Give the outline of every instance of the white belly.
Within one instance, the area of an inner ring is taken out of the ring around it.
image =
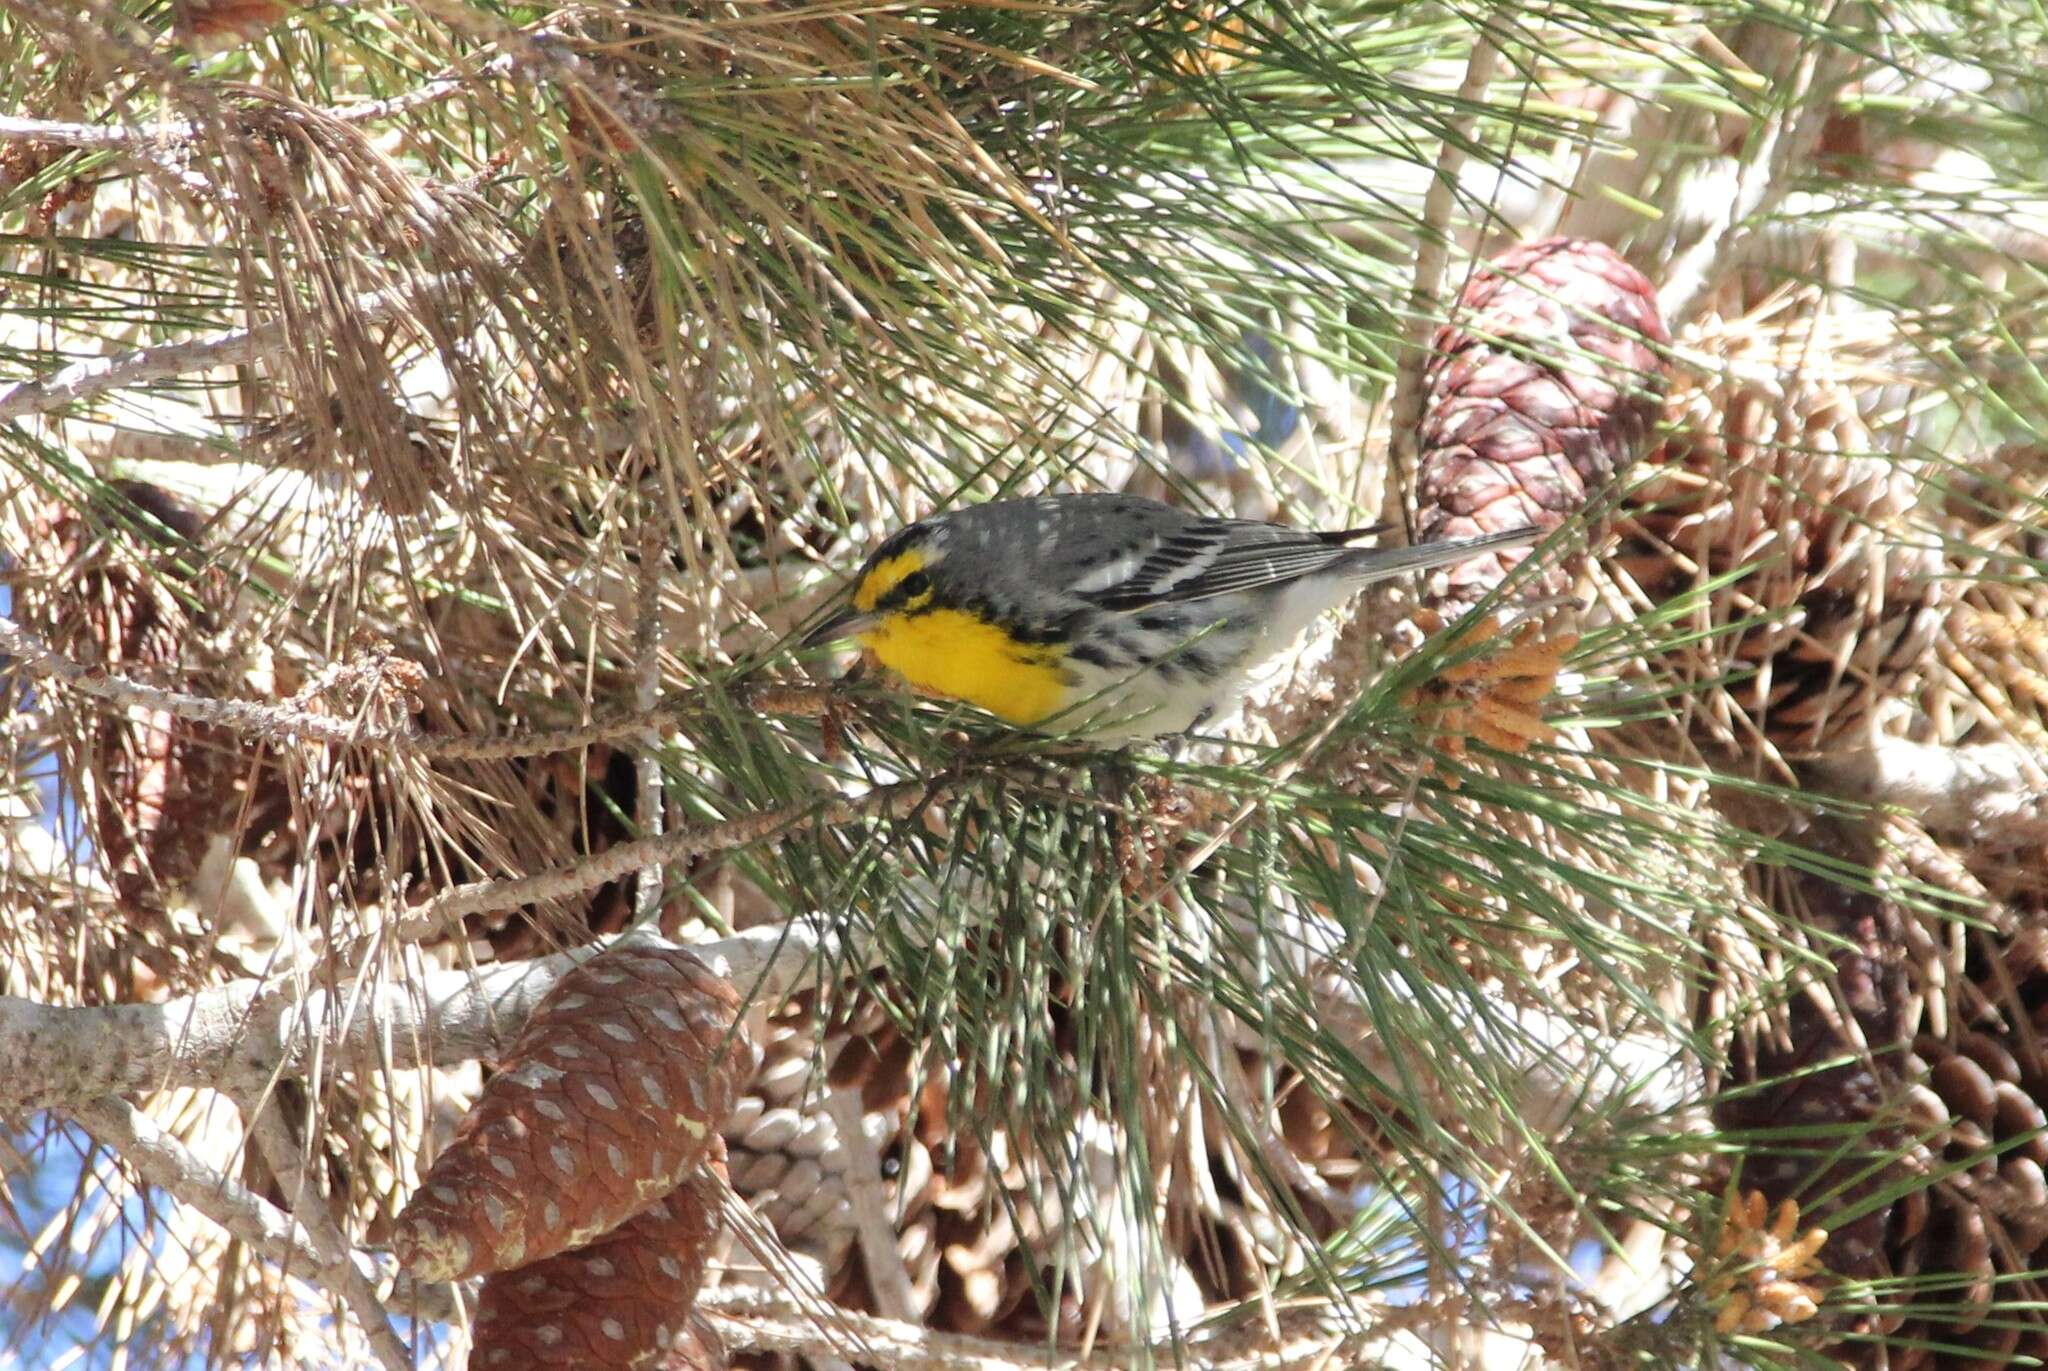
[[[1068,658],[1066,665],[1076,678],[1071,704],[1045,727],[1104,741],[1139,739],[1184,732],[1200,724],[1219,722],[1239,703],[1254,671],[1290,647],[1317,616],[1355,593],[1358,582],[1321,578],[1293,583],[1274,598],[1254,602],[1250,597],[1226,596],[1202,604],[1206,613],[1222,613],[1218,621],[1189,633],[1148,633],[1137,627],[1141,612],[1122,616],[1116,664],[1106,667]],[[1151,661],[1149,665],[1125,666],[1132,659]]]

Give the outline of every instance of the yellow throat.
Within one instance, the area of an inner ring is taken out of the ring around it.
[[[937,609],[889,615],[859,639],[881,662],[920,691],[967,701],[1009,722],[1020,725],[1037,723],[1057,713],[1065,705],[1068,688],[1059,648],[1020,644],[998,627],[959,610]]]
[[[929,589],[883,617],[857,639],[885,665],[919,691],[965,701],[1016,725],[1035,724],[1059,712],[1067,702],[1069,686],[1060,648],[1019,643],[998,626],[961,610],[926,607],[932,594]],[[913,549],[876,565],[854,595],[854,607],[869,612],[903,579],[924,567],[924,552]]]

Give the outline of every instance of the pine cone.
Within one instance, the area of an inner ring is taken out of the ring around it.
[[[1450,320],[1438,332],[1427,369],[1417,482],[1420,542],[1506,531],[1531,525],[1550,531],[1578,512],[1644,447],[1660,409],[1665,367],[1654,347],[1669,342],[1650,282],[1603,244],[1559,238],[1514,247],[1478,271],[1465,287]],[[1431,585],[1430,606],[1453,613],[1479,600],[1527,553],[1518,550],[1479,558],[1451,569]],[[1576,572],[1565,566],[1550,572],[1532,594],[1567,591]]]
[[[839,1051],[845,1035],[832,1034],[819,1041],[809,1001],[805,998],[771,1020],[767,1029],[761,1067],[723,1124],[724,1139],[730,1151],[733,1187],[793,1251],[815,1258],[828,1273],[842,1270],[855,1237],[843,1176],[844,1150],[837,1145],[838,1127],[827,1107],[819,1055]]]
[[[722,1225],[719,1182],[702,1173],[588,1245],[485,1278],[478,1301],[472,1365],[483,1371],[561,1367],[587,1371],[637,1371],[656,1366],[706,1366],[720,1363],[705,1361],[694,1304],[713,1242]],[[711,1169],[723,1172],[721,1145]],[[676,1361],[694,1351],[699,1359]]]
[[[694,955],[681,949],[620,947],[568,973],[539,1005],[503,1063],[394,1226],[393,1249],[419,1279],[450,1280],[526,1265],[591,1241],[677,1187],[702,1162],[753,1063],[752,1048],[737,1023],[738,992]]]
[[[1902,942],[1897,908],[1862,890],[1808,873],[1765,868],[1755,875],[1767,901],[1783,911],[1787,925],[1803,924],[1841,940],[1832,951],[1834,996],[1854,1017],[1863,1042],[1852,1042],[1814,995],[1794,990],[1785,1009],[1784,1033],[1737,1039],[1731,1067],[1731,1091],[1714,1105],[1714,1120],[1720,1128],[1777,1135],[1782,1130],[1822,1129],[1810,1144],[1776,1142],[1745,1160],[1741,1183],[1761,1189],[1773,1210],[1789,1198],[1809,1206],[1803,1222],[1827,1228],[1831,1235],[1821,1255],[1827,1270],[1856,1280],[1890,1275],[1885,1247],[1887,1208],[1881,1205],[1851,1221],[1836,1220],[1834,1214],[1900,1179],[1895,1170],[1870,1167],[1863,1149],[1845,1155],[1825,1129],[1872,1126],[1868,1148],[1898,1147],[1905,1139],[1900,1129],[1876,1121],[1895,1108],[1900,1085],[1883,1062],[1906,1030],[1898,1015],[1907,996],[1892,952]],[[1869,834],[1846,825],[1821,827],[1810,838],[1815,848],[1841,860],[1867,864],[1872,854]],[[1845,1332],[1870,1332],[1873,1320],[1867,1315]]]
[[[831,1066],[825,1081],[834,1089],[859,1092],[869,1140],[881,1153],[883,1204],[896,1207],[897,1249],[913,1310],[934,1328],[987,1333],[1031,1300],[1032,1283],[999,1181],[982,1150],[948,1126],[944,1085],[928,1079],[921,1094],[912,1094],[917,1065],[912,1043],[890,1023],[879,1001],[870,999],[855,1007],[849,1027],[826,1036],[821,1047]],[[807,1021],[777,1024],[769,1055],[783,1059],[765,1070],[734,1113],[735,1189],[760,1205],[787,1243],[820,1256],[839,1277],[829,1293],[852,1309],[884,1310],[864,1263],[854,1258],[854,1233],[847,1179],[802,1155],[820,1124],[831,1138],[838,1133],[812,1073],[814,1033]],[[935,1152],[949,1150],[950,1166],[939,1172]],[[835,1147],[820,1162],[842,1161],[845,1150]],[[1025,1185],[1019,1170],[1012,1190]]]
[[[226,592],[217,573],[192,578],[188,570],[204,558],[198,544],[202,522],[167,493],[139,482],[116,483],[119,499],[89,513],[57,504],[35,520],[15,573],[16,613],[25,625],[67,656],[148,682],[203,693],[231,694],[224,673],[195,670],[191,652]],[[89,818],[98,852],[124,903],[158,909],[164,887],[181,885],[193,876],[220,819],[237,812],[243,753],[239,737],[159,710],[92,707],[65,768]],[[141,566],[101,531],[117,522],[137,524],[163,548],[155,567]]]
[[[1701,595],[1693,616],[1694,640],[1670,666],[1682,680],[1733,681],[1706,701],[1723,738],[1747,749],[1748,729],[1731,729],[1733,711],[1742,711],[1787,754],[1809,753],[1868,723],[1873,705],[1902,695],[1926,659],[1939,629],[1939,552],[1904,544],[1906,518],[1918,496],[1913,473],[1877,454],[1849,396],[1816,383],[1780,401],[1739,380],[1691,391],[1677,407],[1684,432],[1656,457],[1657,472],[1634,493],[1614,566],[1632,576],[1647,598],[1660,603],[1748,566],[1756,570],[1710,595]]]
[[[956,1130],[948,1112],[948,1081],[920,1072],[913,1045],[887,1019],[876,1000],[854,1006],[851,1025],[818,1034],[811,1007],[800,1003],[770,1023],[766,1065],[727,1120],[734,1189],[773,1222],[786,1244],[824,1261],[830,1298],[850,1309],[881,1311],[874,1278],[854,1244],[847,1180],[831,1167],[842,1149],[812,1150],[836,1134],[823,1086],[860,1095],[869,1140],[881,1151],[883,1203],[891,1210],[911,1310],[931,1328],[1025,1342],[1078,1339],[1087,1325],[1085,1294],[1067,1270],[1060,1306],[1043,1310],[1037,1292],[1054,1286],[1072,1230],[1051,1172],[1066,1162],[1045,1163],[1018,1146],[1001,1126],[990,1130],[986,1144]],[[1218,1229],[1189,1223],[1184,1261],[1189,1270],[1217,1265]],[[1247,1296],[1258,1288],[1257,1279],[1242,1267],[1254,1258],[1231,1254],[1219,1285]],[[1357,1162],[1332,1157],[1331,1169],[1347,1177],[1358,1172]],[[832,1064],[821,1081],[816,1064],[820,1057]]]
[[[955,1130],[948,1118],[948,1092],[942,1081],[928,1080],[919,1098],[911,1146],[912,1179],[928,1178],[911,1193],[905,1228],[918,1224],[929,1231],[929,1247],[920,1244],[916,1255],[923,1260],[913,1270],[921,1293],[929,1288],[930,1325],[956,1332],[982,1334],[1001,1328],[1033,1300],[1025,1240],[1011,1215],[1021,1219],[1032,1238],[1040,1237],[1028,1197],[1016,1208],[1006,1201],[1004,1179],[976,1139]]]
[[[1921,1166],[1945,1176],[1943,1183],[1903,1196],[1894,1207],[1888,1255],[1892,1272],[1929,1282],[1924,1301],[1904,1305],[1897,1340],[1922,1342],[1920,1365],[1962,1371],[2048,1354],[2048,1318],[2007,1308],[1990,1318],[1992,1301],[2042,1298],[2030,1275],[2048,1265],[2048,1083],[2038,1055],[2039,1034],[2048,1024],[2048,929],[2035,923],[1997,946],[1986,939],[1969,961],[1969,980],[1956,1003],[1977,1008],[1968,1026],[1946,1040],[1922,1036],[1900,1068],[1918,1078],[1909,1098],[1913,1124],[1931,1134]]]

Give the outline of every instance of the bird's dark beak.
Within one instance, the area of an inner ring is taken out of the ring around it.
[[[857,635],[872,627],[880,617],[872,612],[862,611],[848,605],[843,606],[806,634],[801,641],[801,647],[810,648]]]

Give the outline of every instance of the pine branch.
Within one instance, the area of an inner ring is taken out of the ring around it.
[[[177,121],[154,126],[119,124],[95,124],[35,119],[16,116],[0,116],[0,142],[31,142],[92,151],[117,151],[159,154],[198,135],[197,126],[189,122]]]
[[[297,1267],[331,1287],[369,1290],[375,1273],[366,1258],[345,1248],[327,1254],[318,1249],[285,1214],[229,1176],[213,1168],[142,1111],[120,1099],[105,1097],[78,1101],[66,1106],[65,1112],[100,1143],[116,1152],[150,1184],[197,1210],[281,1268]],[[370,1307],[379,1320],[364,1327],[385,1371],[407,1371],[413,1363],[372,1294]]]
[[[290,321],[277,320],[245,329],[227,330],[177,343],[147,347],[78,362],[41,376],[0,388],[0,423],[46,413],[114,391],[222,367],[245,365],[272,357],[307,341],[294,333]],[[469,280],[469,272],[454,272],[430,277],[414,285],[359,294],[347,306],[358,327],[383,322],[403,312],[426,307],[431,293],[459,289]]]
[[[467,915],[501,911],[582,894],[648,868],[752,845],[772,839],[784,840],[806,832],[858,822],[899,819],[935,800],[951,786],[945,778],[879,787],[859,797],[757,812],[721,822],[695,825],[655,837],[619,844],[593,856],[524,878],[481,881],[455,887],[412,909],[394,927],[399,937],[409,940],[444,935],[455,921]]]
[[[289,1131],[276,1107],[265,1108],[262,1095],[238,1100],[259,1155],[283,1187],[288,1177],[295,1181],[291,1212],[307,1236],[307,1243],[324,1264],[322,1277],[339,1286],[343,1299],[363,1329],[373,1351],[387,1371],[411,1371],[413,1359],[393,1329],[391,1318],[372,1282],[354,1259],[354,1252],[331,1209],[331,1201],[314,1184],[305,1151]]]
[[[668,563],[662,520],[656,515],[643,483],[640,495],[641,536],[636,570],[635,665],[635,703],[639,714],[651,713],[659,702],[661,691],[661,647],[660,584]],[[650,838],[663,837],[666,826],[666,797],[658,731],[649,729],[635,758],[637,815],[640,832]],[[660,913],[664,867],[652,863],[639,871],[634,896],[635,922],[648,922]]]
[[[570,751],[627,738],[700,716],[730,695],[708,690],[683,692],[657,704],[576,726],[493,737],[419,734],[410,723],[381,728],[360,719],[347,719],[294,706],[202,696],[155,686],[65,657],[5,616],[0,616],[0,655],[9,658],[8,670],[63,682],[88,697],[117,707],[141,709],[243,733],[274,743],[298,742],[381,747],[425,758],[471,761],[500,760]],[[797,716],[821,714],[833,700],[831,688],[768,684],[750,689],[743,700],[755,712]]]
[[[259,978],[153,1004],[61,1008],[13,996],[0,996],[0,1102],[16,1112],[175,1086],[268,1081],[273,1075],[304,1075],[317,1061],[328,1069],[371,1070],[494,1056],[510,1042],[538,1002],[567,971],[621,941],[615,937],[555,956],[467,971],[429,971],[407,985],[371,976],[294,996]],[[871,965],[874,952],[865,936],[822,917],[752,930],[691,949],[743,991],[774,1004],[821,974],[857,974]]]

